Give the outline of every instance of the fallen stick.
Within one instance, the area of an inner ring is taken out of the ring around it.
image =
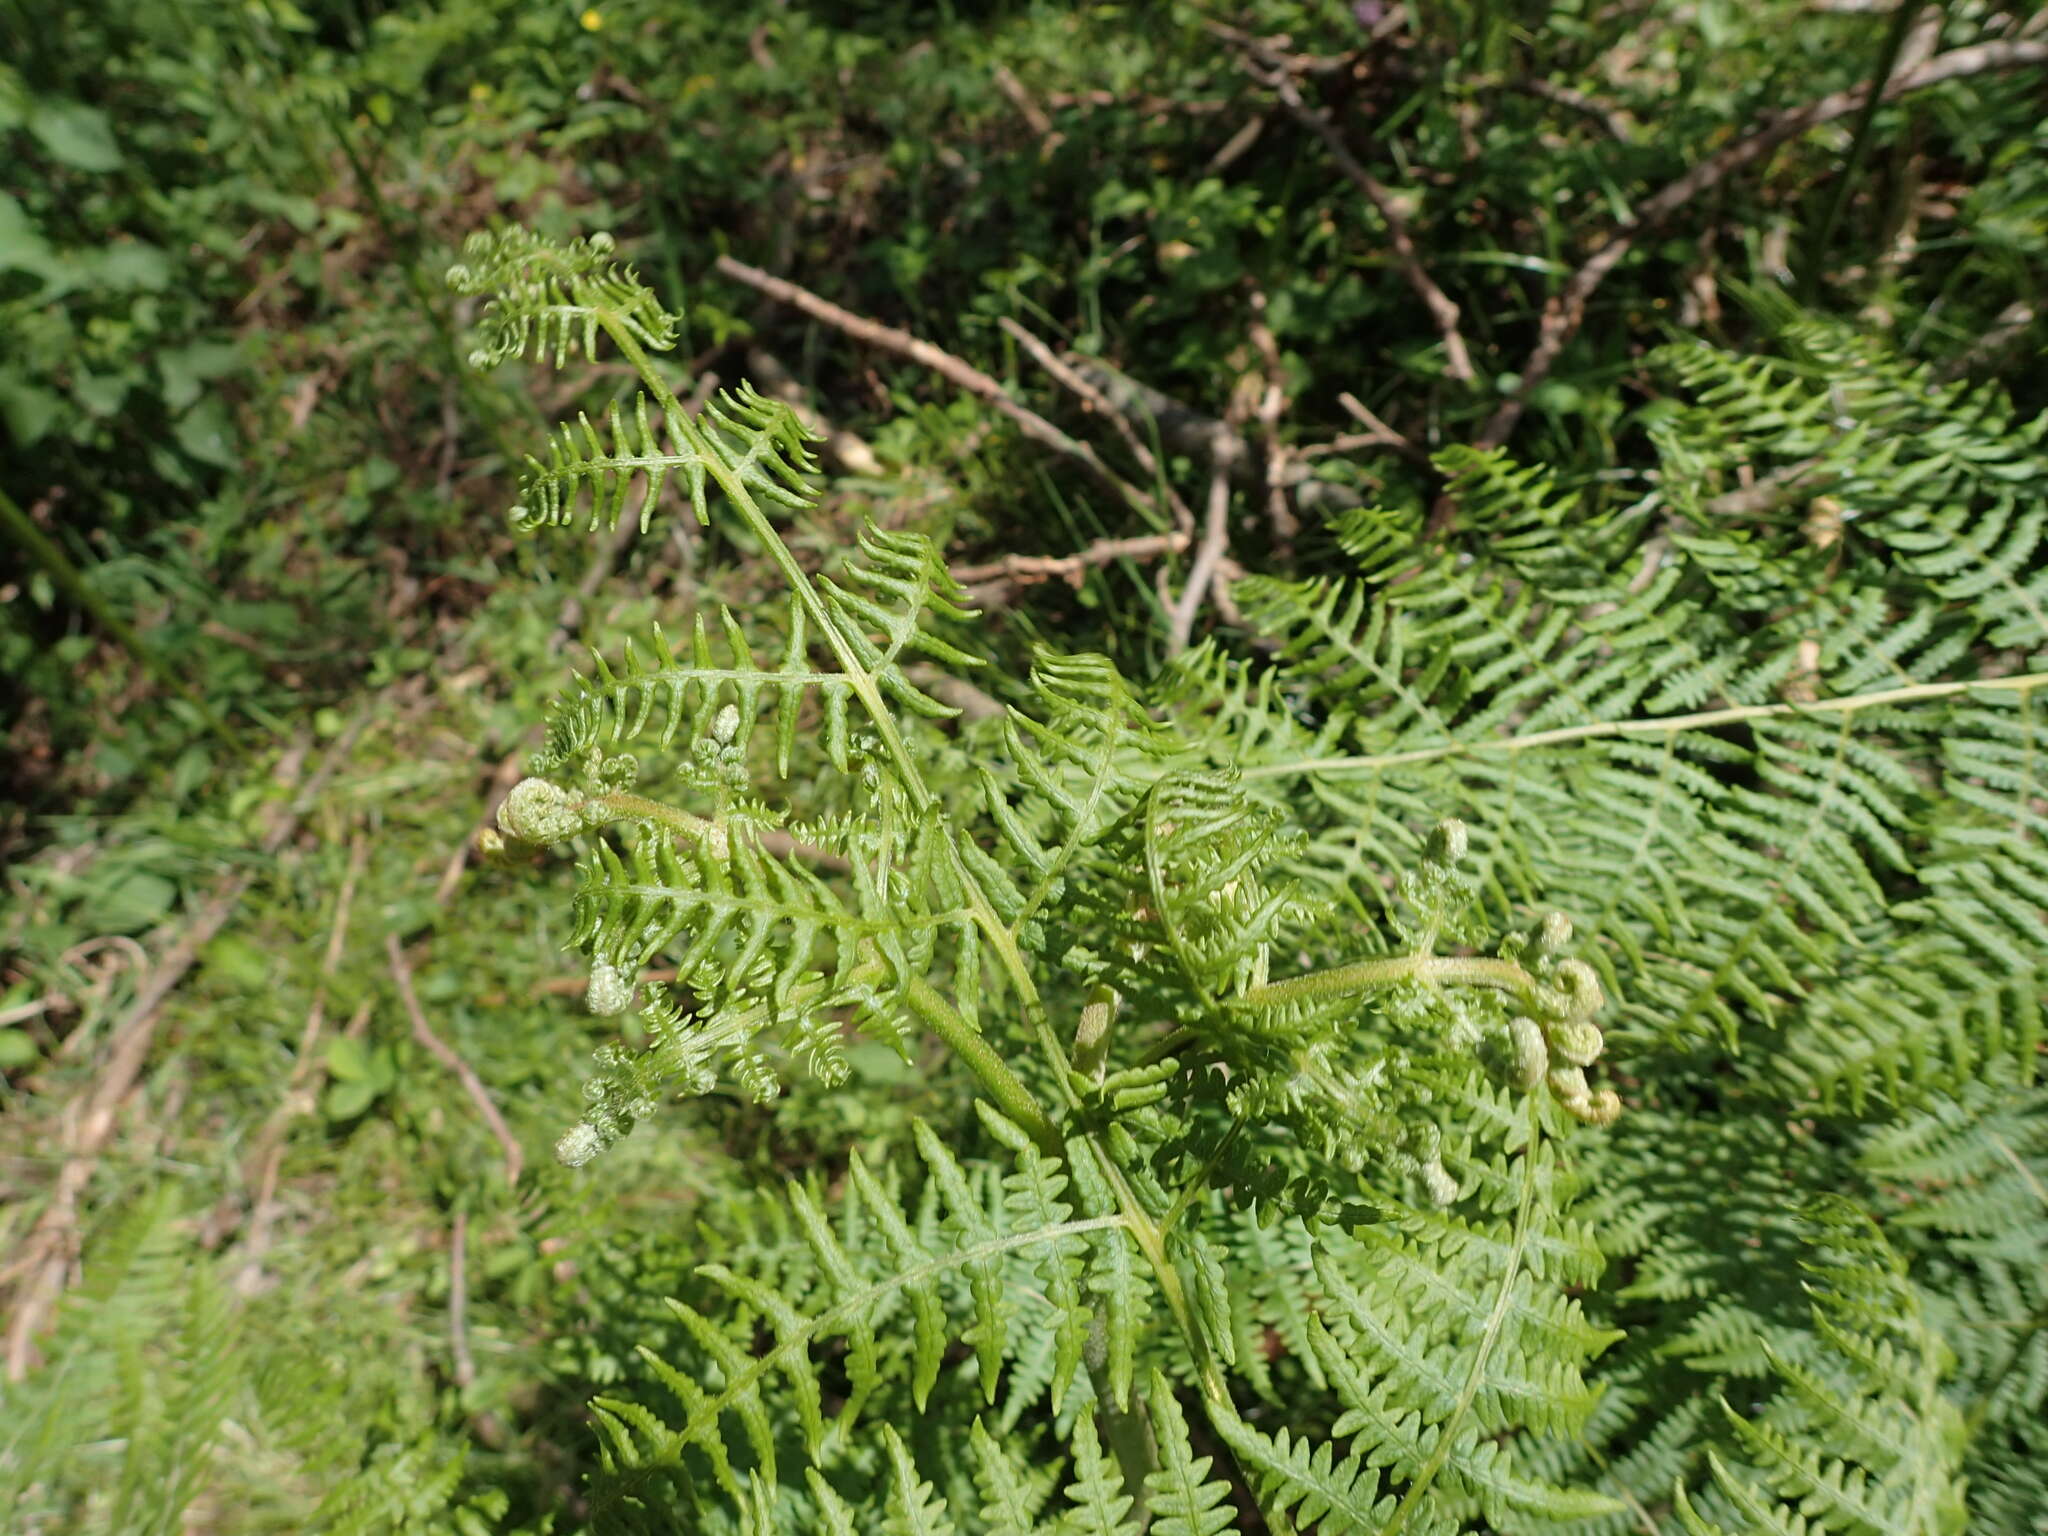
[[[1460,327],[1461,311],[1433,280],[1423,264],[1398,198],[1354,157],[1340,132],[1325,114],[1307,104],[1294,80],[1289,57],[1234,29],[1210,23],[1210,29],[1234,43],[1265,69],[1246,64],[1247,73],[1273,91],[1290,115],[1321,139],[1342,172],[1369,200],[1386,224],[1396,266],[1433,317],[1445,350],[1447,377],[1469,384],[1476,377]]]
[[[1588,301],[1641,236],[1700,193],[1713,187],[1731,173],[1815,127],[1861,110],[1874,87],[1870,81],[1781,114],[1753,133],[1715,153],[1643,202],[1596,253],[1580,266],[1545,306],[1537,341],[1522,368],[1516,392],[1496,409],[1477,438],[1480,447],[1499,447],[1514,432],[1532,395],[1583,324]],[[2017,39],[1955,49],[1893,74],[1882,86],[1879,100],[1886,102],[1930,86],[1974,74],[2048,64],[2048,41]]]
[[[457,1077],[502,1150],[508,1186],[516,1186],[524,1165],[524,1153],[483,1083],[469,1064],[430,1028],[413,986],[410,963],[396,934],[386,934],[385,945],[391,973],[410,1022],[413,1038]]]
[[[1199,610],[1227,559],[1229,536],[1230,474],[1233,450],[1221,447],[1213,467],[1202,536],[1183,589],[1169,607],[1167,649],[1169,656],[1178,656],[1187,648]],[[1256,374],[1247,374],[1238,380],[1226,418],[1235,435],[1241,433],[1243,423],[1255,406],[1255,396],[1264,388]],[[1159,572],[1163,594],[1165,571]]]
[[[1010,418],[1028,437],[1079,464],[1105,488],[1139,510],[1163,515],[1165,511],[1150,497],[1112,471],[1091,446],[1073,438],[1011,397],[996,379],[963,360],[904,331],[859,316],[795,284],[721,254],[715,264],[718,271],[839,330],[857,340],[887,350],[923,365]]]
[[[349,861],[340,890],[310,1009],[304,1025],[284,1097],[262,1129],[243,1164],[245,1184],[254,1186],[243,1247],[243,1266],[236,1278],[236,1288],[245,1294],[257,1289],[275,1215],[275,1200],[285,1149],[285,1138],[291,1122],[317,1105],[319,1088],[326,1075],[324,1063],[313,1055],[325,1026],[326,989],[339,964],[346,941],[355,893],[368,859],[369,839],[359,830],[352,841]]]
[[[467,1277],[466,1273],[467,1211],[459,1207],[454,1211],[450,1244],[450,1273],[448,1311],[453,1381],[458,1389],[466,1389],[475,1381],[475,1367],[467,1337]]]
[[[1621,111],[1579,91],[1541,78],[1524,76],[1506,82],[1509,89],[1559,106],[1592,120],[1613,140],[1625,145],[1633,142],[1634,134],[1628,119]]]
[[[63,1293],[77,1252],[78,1206],[115,1127],[118,1112],[137,1081],[154,1042],[164,1003],[234,912],[257,875],[250,870],[227,877],[148,977],[112,1036],[107,1064],[68,1126],[68,1154],[58,1174],[47,1206],[26,1240],[17,1266],[21,1276],[7,1333],[6,1363],[9,1380],[20,1382],[31,1366],[35,1340]],[[333,742],[316,772],[287,806],[276,812],[258,847],[263,856],[274,855],[296,830],[318,793],[344,760],[372,718],[367,710]],[[302,771],[310,746],[303,740],[284,753],[275,776],[290,785]]]
[[[1028,583],[1056,578],[1071,580],[1090,569],[1125,559],[1153,558],[1186,550],[1193,541],[1188,533],[1173,533],[1098,540],[1076,554],[1060,556],[1008,555],[995,562],[954,568],[954,577],[965,587],[976,587],[998,582]]]
[[[1142,471],[1160,485],[1169,503],[1177,527],[1191,533],[1195,522],[1192,511],[1167,481],[1153,453],[1136,432],[1126,415],[1114,407],[1086,378],[1063,362],[1043,341],[1007,315],[1000,318],[999,325],[1031,355],[1048,374],[1082,400],[1087,408],[1102,415],[1116,430]]]

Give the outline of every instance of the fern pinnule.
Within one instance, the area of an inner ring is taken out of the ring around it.
[[[620,326],[645,345],[663,351],[674,344],[678,322],[629,269],[621,269],[611,260],[616,247],[611,235],[600,233],[565,243],[550,242],[514,225],[497,231],[478,231],[465,242],[462,261],[448,268],[446,281],[457,294],[488,298],[478,322],[479,343],[470,356],[471,366],[487,369],[524,355],[529,344],[558,369],[579,350],[593,357],[597,332],[607,322]]]

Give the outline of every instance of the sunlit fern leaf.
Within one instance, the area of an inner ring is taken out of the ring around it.
[[[1380,1495],[1380,1478],[1364,1453],[1342,1456],[1330,1442],[1319,1443],[1280,1424],[1270,1436],[1246,1424],[1227,1404],[1210,1409],[1211,1420],[1263,1497],[1263,1507],[1271,1513],[1290,1516],[1299,1530],[1315,1529],[1322,1536],[1368,1536],[1383,1529],[1395,1511],[1397,1500],[1393,1494]]]
[[[1130,1517],[1136,1499],[1126,1490],[1121,1470],[1102,1448],[1093,1417],[1085,1413],[1077,1417],[1073,1435],[1072,1481],[1063,1489],[1070,1507],[1065,1512],[1058,1528],[1064,1536],[1137,1536],[1138,1526]]]
[[[1246,1276],[1250,1314],[1273,1332],[1287,1359],[1304,1371],[1311,1386],[1321,1389],[1325,1384],[1308,1342],[1308,1329],[1317,1302],[1313,1264],[1314,1237],[1303,1223],[1295,1219],[1261,1220],[1259,1211],[1240,1208],[1229,1221],[1237,1272]]]
[[[1523,1516],[1565,1519],[1593,1517],[1616,1507],[1603,1495],[1544,1482],[1518,1466],[1515,1429],[1563,1428],[1582,1419],[1591,1398],[1576,1378],[1593,1354],[1613,1337],[1581,1326],[1557,1291],[1585,1279],[1598,1261],[1581,1234],[1560,1222],[1551,1199],[1539,1197],[1551,1154],[1539,1147],[1524,1149],[1510,1184],[1503,1177],[1499,1192],[1518,1187],[1512,1216],[1492,1221],[1438,1211],[1413,1225],[1422,1244],[1386,1248],[1401,1263],[1377,1265],[1327,1245],[1317,1256],[1318,1285],[1325,1299],[1309,1340],[1346,1410],[1331,1433],[1354,1440],[1357,1453],[1405,1481],[1436,1485],[1436,1501],[1446,1514],[1465,1508],[1496,1523]],[[1467,1299],[1447,1315],[1443,1301],[1453,1290]]]
[[[529,457],[511,519],[522,532],[584,520],[590,530],[615,528],[637,485],[636,517],[642,531],[650,525],[663,487],[671,475],[678,475],[700,524],[709,519],[707,484],[714,457],[765,504],[793,510],[811,504],[810,478],[817,470],[809,451],[810,433],[785,403],[761,397],[743,385],[737,393],[727,392],[703,410],[696,431],[687,430],[680,415],[651,408],[646,394],[637,395],[630,422],[615,401],[599,427],[585,415],[559,425],[551,437],[546,461]]]
[[[1050,1390],[1051,1408],[1057,1414],[1080,1366],[1093,1315],[1078,1284],[1086,1266],[1087,1243],[1078,1238],[1053,1242],[1034,1252],[1035,1274],[1055,1314],[1050,1334],[1055,1344]],[[1074,1207],[1065,1197],[1069,1181],[1058,1160],[1045,1155],[1015,1127],[992,1112],[984,1101],[976,1106],[991,1134],[1011,1152],[1017,1167],[1003,1178],[1004,1204],[1011,1222],[1020,1227],[1055,1228],[1071,1219]]]
[[[648,734],[660,750],[682,740],[742,757],[767,707],[774,706],[777,771],[787,776],[805,722],[803,705],[814,696],[820,712],[819,734],[827,757],[841,773],[851,772],[849,705],[857,683],[835,664],[817,665],[810,658],[813,629],[802,603],[791,600],[786,609],[786,631],[774,662],[762,657],[730,611],[720,608],[716,640],[701,614],[694,619],[687,649],[677,649],[657,625],[644,652],[629,641],[617,666],[594,652],[594,675],[581,679],[552,706],[545,742],[528,767],[536,775],[584,768],[596,755],[630,746]],[[847,567],[844,584],[821,583],[826,612],[866,674],[877,680],[885,697],[921,718],[948,719],[959,712],[910,682],[901,669],[905,653],[919,654],[960,670],[974,661],[928,628],[965,617],[956,589],[926,537],[870,530],[861,547],[869,563]],[[882,643],[869,639],[869,629],[882,631]]]
[[[478,323],[479,341],[470,358],[473,367],[492,367],[524,354],[529,345],[559,368],[579,350],[592,357],[597,331],[607,318],[647,346],[662,350],[673,346],[678,322],[630,270],[613,264],[614,240],[604,232],[564,243],[551,241],[515,226],[492,232],[475,232],[465,242],[462,262],[448,269],[447,282],[456,293],[489,298]]]
[[[1210,1476],[1215,1458],[1195,1455],[1190,1442],[1187,1421],[1166,1378],[1156,1370],[1151,1375],[1147,1404],[1160,1464],[1146,1476],[1147,1504],[1152,1520],[1150,1528],[1161,1536],[1213,1536],[1235,1527],[1234,1510],[1227,1501],[1230,1482]]]
[[[1960,1411],[1941,1388],[1950,1360],[1895,1252],[1866,1217],[1842,1200],[1817,1205],[1811,1217],[1814,1334],[1802,1338],[1804,1359],[1773,1351],[1771,1367],[1785,1390],[1759,1410],[1723,1406],[1734,1455],[1711,1458],[1712,1493],[1698,1497],[1704,1514],[1718,1519],[1717,1502],[1765,1529],[1789,1528],[1803,1516],[1817,1529],[1863,1536],[1953,1536],[1964,1529],[1966,1512],[1961,1460],[1967,1440]]]
[[[1993,644],[2038,646],[2048,639],[2048,570],[2038,556],[2048,519],[2032,492],[2048,471],[2048,416],[2019,422],[2006,395],[1993,385],[1941,380],[1927,364],[1909,364],[1835,322],[1801,318],[1780,328],[1788,358],[1738,357],[1695,341],[1657,352],[1652,363],[1678,377],[1695,399],[1658,419],[1652,430],[1677,473],[1666,478],[1672,503],[1695,517],[1736,468],[1758,479],[1757,512],[1743,511],[1753,582],[1768,583],[1771,558],[1786,560],[1804,546],[1838,560],[1866,549],[1893,557],[1871,574],[1896,587],[1903,576],[1968,620]],[[1740,558],[1725,532],[1714,536],[1726,557]],[[1801,601],[1827,602],[1824,591]]]
[[[1037,1192],[1014,1205],[986,1198],[971,1172],[919,1121],[915,1137],[925,1173],[918,1213],[906,1216],[900,1199],[856,1153],[849,1166],[849,1185],[863,1219],[880,1237],[886,1260],[867,1270],[855,1266],[848,1227],[829,1237],[809,1195],[795,1195],[797,1223],[827,1282],[821,1292],[797,1277],[777,1282],[713,1262],[699,1269],[713,1294],[698,1305],[671,1303],[689,1341],[692,1357],[676,1360],[646,1351],[649,1367],[683,1410],[679,1427],[629,1401],[602,1399],[599,1418],[614,1464],[631,1467],[686,1466],[685,1452],[705,1455],[719,1484],[736,1504],[745,1498],[741,1466],[757,1465],[773,1487],[778,1471],[778,1412],[790,1404],[806,1456],[815,1464],[829,1446],[846,1441],[854,1413],[886,1374],[923,1403],[932,1391],[949,1346],[966,1343],[988,1364],[983,1396],[990,1399],[1011,1343],[1010,1318],[1016,1307],[1006,1270],[1013,1256],[1035,1262],[1040,1249],[1062,1254],[1114,1232],[1117,1218],[1071,1218],[1040,1222],[1035,1213],[1058,1212],[1059,1165],[1044,1156],[1018,1175]],[[842,1339],[861,1385],[855,1397],[827,1405],[817,1389],[818,1356]],[[873,1349],[879,1320],[907,1301],[914,1331],[909,1351]],[[955,1319],[947,1297],[954,1276],[967,1280],[966,1318]],[[905,1496],[906,1519],[930,1509]],[[1030,1145],[1013,1127],[1004,1127],[1006,1143]],[[741,1431],[737,1443],[729,1438],[728,1419]]]
[[[1215,998],[1234,997],[1265,981],[1269,947],[1285,933],[1313,921],[1317,909],[1275,873],[1301,851],[1301,840],[1242,790],[1235,775],[1174,774],[1155,783],[1144,804],[1143,850],[1154,910],[1168,942],[1195,985]]]
[[[822,715],[822,739],[832,760],[843,767],[848,753],[847,704],[852,685],[842,674],[810,665],[802,609],[792,606],[778,664],[764,664],[729,610],[719,610],[720,644],[714,643],[701,613],[694,618],[688,651],[679,655],[656,625],[645,655],[629,640],[616,667],[594,651],[595,676],[580,678],[551,708],[544,745],[529,761],[529,772],[550,775],[581,767],[591,753],[632,745],[653,727],[653,744],[664,751],[681,735],[688,743],[707,742],[743,754],[767,702],[775,705],[777,758],[780,771],[788,773],[806,696],[816,695]]]
[[[1091,1241],[1084,1284],[1103,1323],[1103,1378],[1097,1388],[1106,1387],[1111,1405],[1119,1411],[1128,1411],[1131,1401],[1141,1319],[1154,1299],[1148,1267],[1128,1229],[1121,1222],[1109,1226]],[[1084,1216],[1097,1219],[1115,1216],[1120,1205],[1099,1163],[1096,1148],[1076,1136],[1067,1142],[1067,1167],[1078,1207]]]
[[[907,653],[920,655],[951,669],[970,670],[983,664],[979,659],[949,643],[926,626],[934,622],[959,622],[975,616],[937,546],[923,533],[883,530],[870,521],[862,523],[856,547],[864,564],[849,560],[844,567],[844,584],[820,577],[818,587],[840,630],[867,671],[886,680],[890,696],[914,712],[932,718],[950,718],[959,713],[909,685],[896,665]]]
[[[892,1475],[886,1503],[886,1514],[882,1529],[884,1536],[954,1536],[956,1528],[947,1517],[945,1500],[936,1496],[932,1483],[922,1479],[894,1426],[883,1424],[882,1436],[890,1461]]]
[[[980,1418],[975,1419],[971,1434],[975,1483],[982,1500],[979,1514],[988,1536],[1035,1536],[1037,1515],[1053,1492],[1056,1476],[1050,1467],[1027,1468],[1019,1465],[1013,1450],[986,1430]]]
[[[818,1505],[825,1536],[861,1536],[854,1512],[814,1466],[807,1469],[807,1480]]]
[[[1002,724],[1006,777],[987,764],[979,769],[984,805],[1008,858],[1030,882],[1010,920],[1013,929],[1029,921],[1064,888],[1070,863],[1119,822],[1177,747],[1171,734],[1154,721],[1138,693],[1105,656],[1038,654],[1031,675],[1035,712],[1011,711]]]

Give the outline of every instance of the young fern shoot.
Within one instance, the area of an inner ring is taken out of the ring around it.
[[[916,678],[980,665],[959,640],[969,609],[926,536],[865,525],[831,575],[803,569],[773,519],[814,505],[808,432],[787,406],[740,389],[690,415],[654,363],[678,325],[600,237],[559,245],[516,230],[473,236],[450,282],[483,299],[478,365],[536,354],[557,365],[608,340],[640,378],[632,406],[563,428],[527,467],[514,516],[523,526],[649,524],[672,481],[700,519],[735,517],[780,572],[789,596],[775,615],[719,613],[604,654],[553,705],[545,741],[485,840],[493,858],[523,860],[564,842],[582,850],[569,941],[589,958],[592,1009],[640,1012],[646,1048],[607,1047],[560,1158],[585,1165],[670,1099],[729,1081],[770,1100],[793,1061],[838,1088],[852,1031],[899,1049],[935,1035],[975,1079],[983,1134],[956,1145],[919,1123],[912,1158],[887,1171],[850,1156],[839,1196],[798,1184],[786,1196],[798,1246],[759,1272],[712,1262],[686,1305],[684,1355],[650,1360],[681,1420],[618,1397],[598,1405],[618,1483],[595,1500],[601,1517],[631,1529],[659,1487],[663,1520],[694,1529],[956,1529],[946,1507],[984,1511],[973,1529],[1127,1531],[1232,1529],[1234,1504],[1329,1531],[1453,1530],[1465,1520],[1587,1519],[1617,1507],[1601,1495],[1545,1481],[1539,1442],[1576,1433],[1595,1401],[1581,1373],[1613,1336],[1587,1323],[1569,1292],[1599,1270],[1556,1150],[1571,1124],[1613,1122],[1621,1102],[1596,1081],[1604,992],[1562,913],[1538,911],[1500,932],[1482,899],[1485,864],[1463,822],[1384,829],[1410,863],[1390,904],[1373,870],[1339,890],[1306,863],[1307,831],[1103,656],[1038,655],[1017,710],[970,726]],[[1283,1415],[1283,1382],[1319,1406]],[[771,786],[799,782],[813,803],[785,804]],[[657,960],[674,967],[673,986],[641,983]],[[1030,1468],[1066,1467],[1050,1489]]]

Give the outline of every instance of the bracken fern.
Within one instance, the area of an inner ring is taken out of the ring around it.
[[[1464,519],[1449,546],[1425,541],[1412,508],[1345,513],[1335,531],[1356,575],[1238,584],[1258,659],[1205,646],[1145,684],[1098,656],[1040,655],[1002,719],[965,722],[917,675],[974,667],[964,597],[923,535],[866,528],[836,574],[804,570],[769,519],[812,503],[807,433],[788,408],[742,390],[690,415],[651,360],[678,326],[598,238],[558,247],[517,232],[475,238],[454,281],[487,300],[479,362],[616,346],[644,389],[630,411],[564,428],[524,482],[520,522],[651,520],[672,477],[702,519],[715,493],[787,583],[786,605],[622,647],[567,690],[488,843],[502,860],[578,845],[571,944],[590,958],[593,1008],[640,1014],[644,1047],[607,1046],[562,1158],[588,1163],[679,1091],[775,1095],[794,1065],[839,1085],[853,1034],[914,1057],[933,1035],[976,1083],[978,1121],[953,1139],[919,1122],[906,1158],[847,1160],[790,1185],[773,1235],[705,1262],[642,1386],[601,1399],[596,1520],[612,1530],[1122,1533],[1959,1529],[1974,1478],[2004,1519],[2041,1508],[2039,1243],[1998,1242],[1999,1223],[2038,1194],[2044,857],[2041,425],[1812,325],[1790,327],[1782,363],[1677,349],[1657,359],[1683,396],[1654,422],[1663,471],[1645,500],[1613,514],[1503,456],[1453,448],[1437,459]],[[1724,486],[1738,468],[1801,499],[1804,511],[1739,523]],[[1896,1230],[1897,1189],[1935,1177],[1956,1188]]]

